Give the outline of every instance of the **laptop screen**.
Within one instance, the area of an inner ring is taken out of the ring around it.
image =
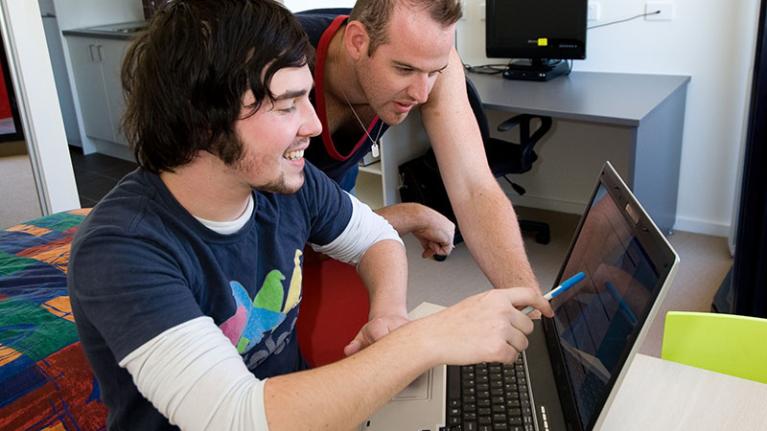
[[[586,278],[580,285],[557,298],[557,310],[552,329],[547,327],[547,338],[558,338],[557,360],[552,361],[560,367],[558,381],[563,375],[567,380],[566,384],[558,383],[564,407],[577,417],[582,429],[589,429],[593,426],[651,308],[675,259],[673,252],[667,253],[667,243],[622,184],[606,184],[605,172],[584,217],[559,279],[563,280],[581,271],[586,272]],[[569,394],[562,394],[563,387]]]

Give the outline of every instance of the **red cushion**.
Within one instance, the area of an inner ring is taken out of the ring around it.
[[[12,117],[12,113],[10,101],[7,89],[5,83],[5,79],[2,68],[0,68],[0,118],[4,119]]]
[[[316,367],[344,358],[343,349],[356,335],[360,329],[368,320],[369,308],[368,294],[354,267],[330,259],[320,260],[308,258],[304,260],[302,302],[297,327],[299,342],[303,356],[311,366]]]

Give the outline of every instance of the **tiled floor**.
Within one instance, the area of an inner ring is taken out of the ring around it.
[[[112,189],[123,176],[137,168],[135,163],[100,154],[83,155],[81,149],[70,146],[70,152],[81,205],[83,208],[92,207]]]

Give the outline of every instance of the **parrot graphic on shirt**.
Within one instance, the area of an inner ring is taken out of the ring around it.
[[[285,319],[288,313],[300,303],[302,274],[301,267],[302,250],[295,250],[294,265],[287,296],[282,282],[287,278],[277,269],[267,272],[261,287],[252,300],[244,286],[238,281],[230,281],[230,287],[236,303],[236,313],[220,326],[224,333],[236,347],[239,353],[246,353],[260,342],[265,334],[277,328]]]

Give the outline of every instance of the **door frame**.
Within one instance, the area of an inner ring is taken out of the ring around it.
[[[58,99],[38,2],[27,0],[0,0],[0,32],[8,61],[10,76],[16,96],[20,123],[24,133],[42,213],[46,215],[56,212],[80,208],[79,199]]]

